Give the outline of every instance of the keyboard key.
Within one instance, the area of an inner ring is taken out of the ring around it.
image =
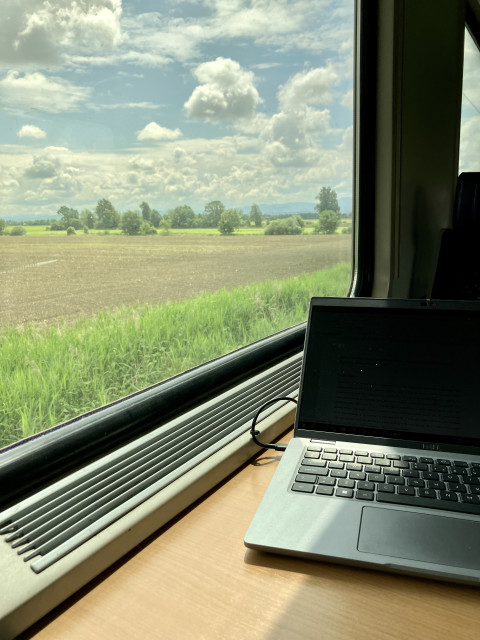
[[[450,468],[450,472],[461,476],[464,477],[468,476],[468,469],[467,467],[457,466],[453,466],[451,467]]]
[[[465,485],[457,483],[448,483],[448,490],[451,491],[461,493],[467,493],[467,488]]]
[[[347,470],[352,471],[356,471],[360,472],[364,469],[363,468],[362,464],[354,463],[348,463],[346,467]]]
[[[408,462],[417,462],[417,457],[409,455],[403,455],[402,457],[403,461]]]
[[[445,473],[447,474],[443,474],[443,481],[448,482],[458,483],[459,481],[459,476],[456,474],[451,474]]]
[[[322,451],[322,447],[318,445],[311,445],[307,447],[307,451],[311,451],[320,452]]]
[[[313,459],[304,457],[303,461],[302,462],[303,465],[307,465],[319,467],[326,467],[326,462],[322,460]]]
[[[390,467],[391,463],[389,460],[385,460],[385,459],[383,460],[376,460],[376,465],[377,465],[383,468]]]
[[[357,490],[356,494],[355,495],[356,499],[364,500],[373,501],[374,495],[375,494],[371,491],[363,490]]]
[[[352,498],[353,496],[353,490],[350,488],[337,488],[335,495],[339,497]]]
[[[480,480],[478,478],[474,477],[467,476],[463,476],[463,480],[464,484],[471,485],[478,485],[480,484]]]
[[[315,484],[316,478],[316,476],[307,474],[297,474],[296,478],[295,479],[296,483],[308,483]]]
[[[304,459],[305,458],[317,459],[320,458],[320,452],[312,451],[306,451],[304,455]]]
[[[319,485],[334,486],[336,482],[336,478],[326,477],[319,477],[317,480],[317,484]]]
[[[324,460],[333,461],[337,460],[337,455],[338,454],[334,453],[325,452],[324,454],[323,452],[322,459]]]
[[[319,468],[310,466],[305,466],[301,465],[298,471],[299,474],[326,475],[328,475],[328,470],[323,468]]]
[[[444,473],[449,473],[449,469],[447,466],[439,464],[434,464],[431,469],[433,472]]]
[[[480,504],[480,497],[477,495],[470,495],[472,494],[465,495],[465,494],[461,496],[461,501],[465,503],[474,504]]]
[[[451,465],[451,461],[448,459],[437,459],[436,462],[437,464],[442,465],[450,466]]]
[[[366,475],[364,472],[360,471],[350,471],[349,476],[350,479],[354,480],[358,480],[362,481],[366,479]]]
[[[331,486],[317,486],[315,493],[321,495],[326,495],[330,496],[333,495],[334,488]]]
[[[422,463],[430,464],[434,464],[434,462],[433,458],[429,457],[420,457],[419,462]]]
[[[347,473],[345,470],[335,469],[330,472],[330,476],[336,478],[345,478],[347,477]]]
[[[406,486],[399,486],[398,489],[398,494],[403,495],[409,495],[414,496],[415,494],[415,489],[414,487]]]
[[[375,458],[380,459],[378,458],[383,458],[386,456],[382,453],[376,452],[374,452],[370,454],[370,456],[372,459]]]
[[[408,469],[410,468],[409,463],[409,461],[404,461],[396,460],[393,462],[393,466],[394,468],[403,469]],[[404,458],[407,457],[405,455]],[[410,459],[410,456],[407,456],[409,457]]]
[[[391,475],[387,476],[387,483],[394,485],[403,485],[405,484],[405,480],[403,477],[389,476]]]
[[[346,463],[354,463],[355,461],[355,457],[352,455],[344,454],[342,454],[339,456],[339,460]]]
[[[375,465],[365,465],[364,470],[365,472],[370,473],[379,473],[381,472],[381,468],[379,466]]]
[[[423,478],[426,480],[439,480],[439,474],[435,472],[423,472]]]
[[[369,457],[369,453],[366,451],[361,450],[358,450],[354,452],[357,457]]]
[[[337,454],[337,449],[332,447],[325,447],[324,450],[325,453],[334,454],[332,453]]]
[[[395,491],[395,486],[391,484],[380,484],[377,486],[377,490],[380,492],[394,493]]]
[[[309,493],[313,493],[314,489],[314,485],[312,484],[298,483],[294,483],[292,486],[292,491],[299,492]]]
[[[470,493],[476,495],[480,495],[480,486],[469,486]]]
[[[362,491],[374,491],[375,487],[375,484],[371,482],[366,481],[362,482],[359,481],[357,484],[357,488]]]
[[[340,449],[339,453],[342,455],[353,455],[353,450],[349,449]]]
[[[339,479],[337,485],[338,487],[349,488],[354,488],[355,486],[355,481],[350,479]]]
[[[408,486],[421,488],[425,487],[425,482],[423,479],[417,478],[409,478],[407,481]]]
[[[400,455],[396,454],[387,454],[386,458],[390,460],[400,460]]]
[[[369,482],[385,483],[385,475],[383,474],[369,474],[368,477]]]
[[[439,491],[439,495],[441,500],[450,501],[454,501],[454,502],[458,501],[458,497],[457,497],[456,493],[449,491]]]
[[[411,469],[415,470],[424,471],[428,471],[428,465],[427,463],[419,462],[415,462],[417,463],[412,463],[411,468]]]
[[[328,468],[333,469],[344,469],[344,464],[345,463],[341,462],[332,461],[328,463]]]
[[[436,491],[432,489],[419,489],[418,493],[420,497],[435,499],[436,499]]]
[[[419,478],[420,476],[420,472],[415,470],[404,470],[402,474],[404,478]]]
[[[445,490],[446,486],[444,482],[440,481],[428,481],[428,488],[438,490]]]
[[[454,502],[446,500],[437,500],[429,498],[416,496],[402,495],[395,493],[394,494],[379,492],[376,496],[376,500],[381,503],[385,503],[421,507],[432,509],[436,509],[475,514],[480,514],[480,504],[473,504],[466,502]]]
[[[464,461],[455,460],[454,463],[455,466],[462,467],[468,467],[468,463]],[[472,466],[480,466],[480,462],[476,463],[472,463]]]

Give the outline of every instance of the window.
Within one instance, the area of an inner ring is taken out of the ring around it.
[[[480,85],[479,81],[480,69],[480,51],[467,28],[465,34],[464,63],[462,102],[462,113],[460,145],[459,173],[466,171],[480,171]]]
[[[352,204],[353,2],[255,2],[135,3],[128,0],[97,0],[84,6],[77,3],[8,3],[9,21],[3,21],[0,85],[2,107],[0,177],[3,203],[0,226],[0,341],[2,353],[0,364],[0,448],[112,402],[249,343],[304,321],[311,295],[346,295],[351,278]]]

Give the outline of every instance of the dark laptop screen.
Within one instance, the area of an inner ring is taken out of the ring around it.
[[[298,422],[298,428],[306,430],[451,443],[480,445],[480,304],[415,301],[400,301],[313,299],[309,318]]]

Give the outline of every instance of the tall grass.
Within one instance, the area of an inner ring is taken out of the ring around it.
[[[166,304],[123,307],[68,324],[39,328],[34,325],[11,327],[0,331],[0,447],[42,430],[153,384],[194,366],[306,319],[310,296],[345,295],[350,279],[350,266],[343,263],[312,274],[201,295],[186,301]]]

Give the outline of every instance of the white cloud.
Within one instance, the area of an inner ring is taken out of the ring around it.
[[[0,82],[0,102],[6,109],[36,109],[47,112],[56,113],[75,110],[90,97],[92,90],[88,87],[81,87],[58,77],[47,77],[41,73],[37,72],[21,74],[16,71],[9,71]]]
[[[460,139],[460,149],[459,168],[460,172],[465,171],[480,171],[480,115],[462,120]]]
[[[254,73],[243,69],[239,63],[228,58],[219,57],[215,60],[200,64],[193,73],[201,84],[197,86],[184,106],[189,116],[211,120],[226,119],[249,118],[253,115],[257,106],[261,101],[257,90],[254,84]]]
[[[178,128],[174,130],[159,126],[156,122],[151,122],[143,128],[137,135],[137,140],[142,141],[169,141],[177,139],[182,136],[182,132]]]
[[[40,128],[34,125],[23,125],[16,134],[20,138],[29,138],[42,139],[46,137],[47,133]]]
[[[281,87],[278,93],[280,106],[285,109],[298,108],[299,106],[315,104],[324,104],[332,101],[332,97],[331,88],[341,80],[331,64],[323,67],[301,72],[293,76]]]
[[[20,65],[25,64],[56,64],[62,61],[65,52],[86,51],[90,52],[115,47],[121,41],[120,20],[122,12],[121,0],[56,0],[52,2],[41,0],[8,0],[8,19],[0,20],[0,63]]]

